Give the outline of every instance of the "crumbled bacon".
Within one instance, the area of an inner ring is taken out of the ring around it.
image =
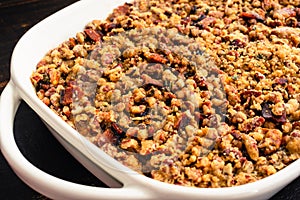
[[[259,22],[263,22],[265,21],[265,17],[262,16],[255,12],[243,12],[239,15],[243,18],[246,19],[255,19]]]
[[[67,87],[66,89],[62,90],[61,89],[60,96],[60,104],[64,105],[64,106],[68,105],[72,103],[73,89],[72,87]]]
[[[91,29],[85,29],[84,31],[88,36],[89,38],[95,42],[96,42],[100,41],[101,37],[95,30]]]

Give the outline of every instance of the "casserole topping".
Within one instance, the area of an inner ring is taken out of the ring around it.
[[[228,187],[253,182],[275,173],[299,158],[300,150],[299,70],[300,40],[300,13],[298,1],[269,0],[259,1],[255,0],[197,1],[175,0],[138,0],[118,7],[104,20],[95,20],[87,24],[84,30],[47,53],[37,65],[36,71],[32,74],[31,79],[39,98],[64,120],[104,151],[124,164],[154,179],[178,185],[201,187]]]
[[[227,101],[221,80],[226,79],[226,75],[219,70],[195,41],[187,36],[178,34],[177,29],[167,29],[156,27],[137,30],[133,29],[125,33],[105,38],[101,45],[91,52],[89,57],[80,68],[72,87],[77,91],[73,97],[72,112],[76,129],[83,135],[89,138],[101,148],[111,148],[115,152],[125,152],[140,161],[140,166],[135,166],[140,172],[147,173],[160,167],[161,163],[180,160],[184,151],[190,152],[193,147],[197,157],[207,155],[213,147],[220,131],[222,121],[224,121]],[[111,156],[118,158],[114,152]]]

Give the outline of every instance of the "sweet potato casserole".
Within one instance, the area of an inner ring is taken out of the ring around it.
[[[284,0],[158,0],[137,0],[118,7],[104,20],[95,20],[87,24],[83,30],[47,53],[41,60],[30,78],[38,97],[58,115],[80,133],[108,154],[125,165],[145,175],[157,180],[173,184],[197,187],[230,187],[255,181],[276,173],[300,157],[300,96],[299,91],[300,77],[299,73],[300,59],[300,1]]]

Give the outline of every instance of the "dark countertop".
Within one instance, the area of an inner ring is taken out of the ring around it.
[[[39,168],[51,174],[64,179],[78,183],[95,186],[106,186],[92,175],[75,160],[56,140],[47,129],[37,115],[23,102],[18,110],[15,121],[15,138],[20,149],[26,158]],[[50,1],[34,0],[2,0],[0,3],[0,31],[1,35],[0,40],[0,92],[1,94],[10,77],[9,71],[10,59],[13,49],[19,38],[30,28],[39,21],[60,9],[76,1],[74,0],[54,0]],[[7,163],[2,154],[0,154],[0,199],[14,199],[12,200],[21,199],[48,199],[31,189],[18,178],[13,172]],[[300,199],[300,177],[293,182],[273,197],[272,200],[278,199],[291,200]]]
[[[21,151],[29,161],[39,168],[50,174],[69,181],[94,186],[106,186],[76,161],[57,141],[48,130],[40,119],[29,107],[26,103],[22,102],[19,108],[16,116],[14,130],[17,143]],[[75,0],[53,0],[49,1],[35,0],[2,0],[0,3],[0,31],[1,35],[0,40],[0,93],[2,93],[3,89],[9,80],[10,76],[10,58],[14,47],[22,35],[30,28],[41,20],[64,7],[77,1]],[[14,173],[9,166],[0,152],[0,200],[6,200],[47,199],[47,198],[33,190],[21,181]]]

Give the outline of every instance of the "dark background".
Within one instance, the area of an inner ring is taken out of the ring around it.
[[[47,129],[37,115],[23,102],[19,108],[16,116],[14,130],[17,143],[21,151],[27,159],[39,168],[51,174],[64,179],[78,183],[95,186],[106,186],[92,175],[75,160],[55,139]],[[0,94],[1,94],[10,77],[9,71],[10,59],[13,49],[17,42],[24,33],[39,21],[52,14],[56,11],[76,1],[74,0],[15,0],[1,0],[0,3]],[[0,154],[0,200],[10,199],[14,200],[37,199],[47,199],[24,184],[13,172],[7,163],[2,154]],[[272,200],[278,199],[287,200],[293,200],[300,199],[300,177],[273,197]]]
[[[78,183],[95,186],[106,186],[92,175],[75,160],[55,139],[44,125],[38,116],[28,107],[26,103],[22,102],[17,113],[14,129],[17,143],[21,151],[27,159],[39,168],[48,173],[67,180]],[[46,17],[66,6],[77,1],[73,0],[13,0],[1,0],[0,3],[0,93],[2,93],[3,89],[9,80],[10,76],[10,59],[13,49],[17,42],[24,33],[34,25]],[[2,154],[0,154],[0,200],[7,200],[46,199],[47,198],[31,189],[16,176],[7,163]]]

